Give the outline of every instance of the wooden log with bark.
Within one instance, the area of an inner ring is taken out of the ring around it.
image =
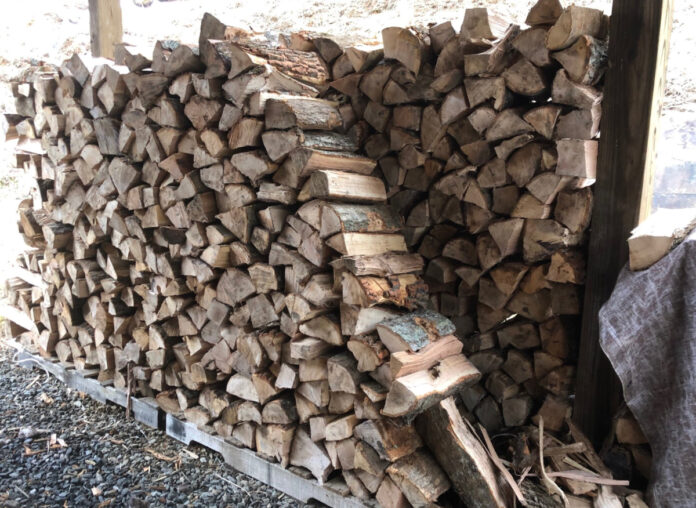
[[[576,323],[584,282],[584,248],[590,224],[607,42],[606,17],[598,10],[539,0],[528,15],[529,30],[503,22],[484,8],[466,9],[462,22],[434,25],[426,32],[412,28],[385,27],[380,44],[343,46],[324,35],[302,33],[272,42],[263,36],[224,24],[208,14],[203,17],[198,46],[158,41],[151,59],[133,47],[118,47],[119,66],[89,66],[75,55],[61,67],[35,69],[11,87],[17,111],[0,122],[5,137],[17,140],[15,161],[36,181],[30,199],[21,202],[18,227],[32,250],[21,256],[20,266],[42,281],[42,290],[14,281],[9,300],[26,319],[12,329],[43,354],[82,369],[100,368],[99,377],[138,396],[154,396],[163,410],[176,413],[276,462],[306,469],[320,481],[345,482],[344,491],[388,506],[433,505],[452,483],[459,495],[475,492],[447,462],[468,464],[483,500],[500,504],[463,434],[456,408],[442,400],[458,392],[470,419],[493,431],[543,419],[554,432],[562,430],[572,394]],[[421,439],[409,421],[426,415],[447,431],[447,450]],[[651,241],[673,245],[674,232],[650,232]],[[633,246],[647,239],[637,234]]]

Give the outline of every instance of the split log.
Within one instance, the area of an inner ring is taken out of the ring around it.
[[[416,452],[395,462],[387,468],[387,472],[392,480],[399,488],[414,507],[424,507],[436,502],[439,496],[449,489],[451,485],[446,475],[429,454],[424,451],[416,451]]]
[[[331,130],[342,125],[340,114],[336,108],[336,104],[326,100],[290,95],[271,95],[265,102],[265,125],[267,129],[287,129],[295,127],[305,130]]]
[[[354,428],[354,436],[359,439],[367,443],[371,448],[375,450],[381,459],[389,462],[393,462],[410,455],[423,445],[422,441],[415,429],[414,425],[406,425],[400,426],[392,420],[388,419],[381,419],[379,420],[367,420],[361,423]]]
[[[321,225],[320,236],[325,238],[336,233],[397,233],[403,225],[402,221],[389,207],[380,205],[359,205],[332,203],[323,207],[321,214]]]
[[[581,35],[600,36],[604,28],[604,15],[601,10],[576,6],[572,5],[564,10],[550,29],[547,35],[546,44],[547,48],[551,50],[557,50],[565,48],[573,44]]]
[[[341,319],[341,330],[344,335],[359,335],[375,331],[377,324],[387,319],[394,317],[397,313],[389,308],[383,307],[360,308],[342,303],[340,307]]]
[[[369,277],[362,277],[358,278],[347,272],[343,274],[342,284],[343,288],[343,295],[342,299],[345,303],[362,307],[369,307],[382,304],[391,304],[409,309],[413,309],[424,304],[427,299],[427,286],[419,277],[413,274],[407,274],[385,278]]]
[[[298,200],[305,201],[313,198],[343,200],[357,202],[382,202],[386,200],[386,192],[383,182],[376,177],[335,171],[321,170],[313,173],[298,195]]]
[[[570,46],[562,51],[554,52],[552,55],[563,67],[572,81],[585,85],[593,85],[597,83],[603,75],[605,67],[605,61],[607,57],[607,48],[605,43],[588,35],[582,35]]]
[[[414,419],[416,415],[462,388],[479,380],[481,376],[480,372],[461,354],[446,358],[426,371],[419,371],[399,378],[394,381],[388,395],[382,412],[385,416],[394,417],[403,417],[409,420]]]
[[[390,367],[393,380],[422,370],[427,370],[446,358],[460,353],[463,347],[462,343],[455,335],[448,335],[427,345],[416,353],[409,350],[395,352],[390,355]]]
[[[301,427],[295,432],[289,457],[290,464],[307,468],[320,482],[325,482],[333,469],[331,462],[327,454],[322,445],[314,442],[310,438],[306,430]]]
[[[415,75],[418,75],[424,55],[425,49],[424,43],[418,36],[410,30],[396,27],[382,29],[382,37],[384,48],[384,58],[396,60],[400,62],[410,71]]]
[[[339,271],[344,269],[356,276],[377,276],[384,277],[392,274],[413,273],[418,273],[422,271],[423,265],[423,261],[422,257],[416,254],[412,254],[388,253],[388,254],[369,256],[345,256],[332,262],[334,269]]]
[[[629,265],[631,270],[636,271],[648,268],[660,260],[696,226],[696,217],[693,209],[660,209],[633,230],[628,240],[629,252]]]
[[[384,321],[376,326],[381,340],[390,352],[407,351],[416,352],[445,336],[452,334],[455,330],[454,324],[443,316],[427,310],[421,310],[386,321]]]
[[[401,234],[380,234],[358,233],[339,233],[327,239],[326,244],[343,255],[348,256],[377,256],[388,253],[397,252],[407,252],[407,249],[404,238]]]
[[[501,508],[507,505],[504,492],[499,487],[498,475],[483,446],[463,421],[455,404],[454,399],[450,397],[435,405],[417,419],[417,427],[437,461],[449,477],[458,496],[465,505]]]

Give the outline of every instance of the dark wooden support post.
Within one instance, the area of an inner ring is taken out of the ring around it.
[[[599,345],[598,311],[610,296],[620,271],[628,259],[627,237],[632,229],[650,213],[657,129],[663,97],[672,20],[673,0],[614,0],[610,24],[609,63],[604,91],[603,110],[595,192],[578,368],[574,419],[595,443],[606,435],[613,415],[621,399],[620,383]]]
[[[122,23],[122,15],[119,0],[89,0],[90,28],[90,39],[92,56],[114,59],[114,48],[115,44],[121,43],[123,34]]]

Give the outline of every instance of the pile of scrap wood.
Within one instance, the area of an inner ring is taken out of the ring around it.
[[[155,397],[160,407],[282,464],[307,468],[320,482],[340,474],[351,494],[389,506],[427,506],[451,489],[472,506],[503,506],[506,492],[488,454],[461,417],[481,424],[490,432],[543,420],[548,431],[561,431],[570,409],[574,372],[575,338],[584,278],[584,244],[590,218],[608,21],[601,11],[540,0],[528,14],[528,28],[500,24],[483,9],[468,9],[458,34],[448,21],[425,30],[385,28],[381,45],[341,47],[326,35],[295,33],[280,46],[204,15],[198,47],[160,40],[150,58],[120,44],[115,63],[90,65],[75,55],[58,67],[36,67],[13,85],[17,114],[4,116],[4,137],[17,140],[17,163],[36,179],[32,196],[21,204],[19,227],[30,249],[21,257],[22,278],[12,280],[12,302],[30,318],[21,341],[137,396]]]

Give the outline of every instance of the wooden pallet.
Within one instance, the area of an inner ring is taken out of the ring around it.
[[[344,496],[345,486],[341,487],[340,482],[330,481],[320,485],[316,480],[306,478],[290,469],[284,469],[280,465],[267,461],[249,449],[237,447],[229,441],[215,434],[212,427],[199,428],[195,425],[175,415],[166,413],[160,409],[153,398],[131,397],[131,407],[134,419],[152,428],[165,431],[167,435],[187,445],[194,442],[221,454],[226,464],[238,471],[254,478],[304,503],[317,502],[336,508],[355,508],[376,506],[373,501],[364,502],[352,496]],[[127,397],[125,391],[110,386],[110,382],[100,382],[90,376],[93,371],[82,371],[63,365],[54,359],[46,359],[27,351],[15,340],[5,340],[6,344],[17,350],[17,364],[24,368],[39,368],[52,375],[70,388],[87,394],[93,399],[102,403],[113,403],[125,408]]]

